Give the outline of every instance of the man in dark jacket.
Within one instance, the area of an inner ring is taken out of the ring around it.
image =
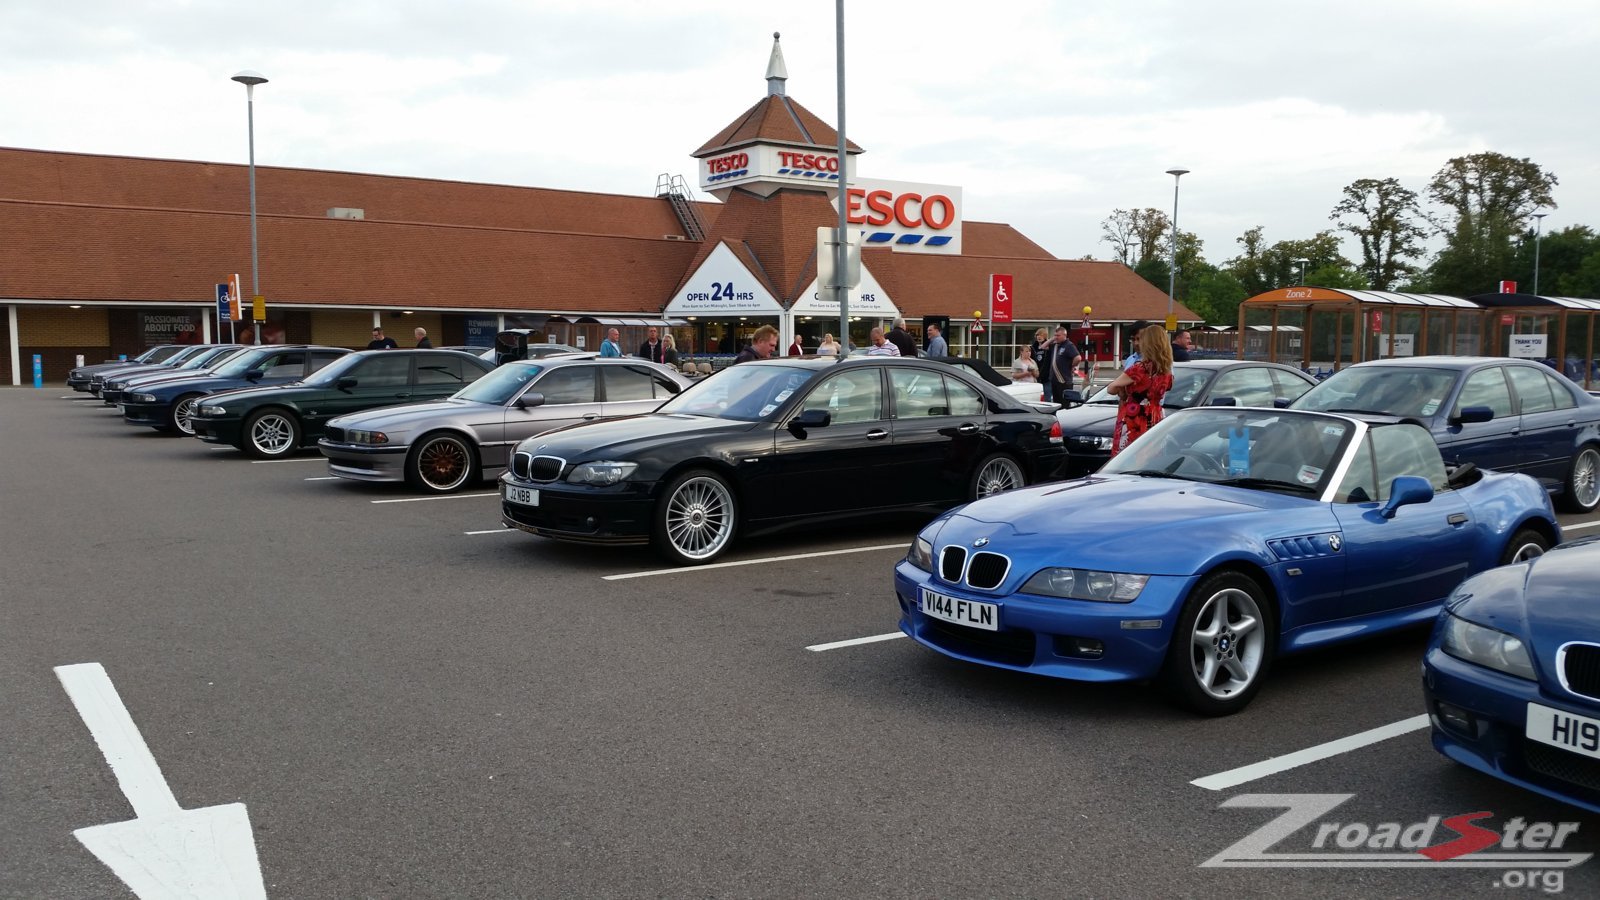
[[[1192,357],[1190,352],[1193,345],[1193,341],[1190,331],[1186,329],[1179,329],[1174,335],[1171,342],[1172,346],[1172,353],[1174,362],[1184,362],[1191,361]]]
[[[1063,324],[1056,327],[1054,340],[1046,346],[1044,357],[1038,360],[1040,379],[1044,386],[1043,394],[1050,402],[1063,403],[1061,394],[1073,388],[1074,371],[1078,365],[1079,349],[1069,340],[1067,327]]]
[[[918,355],[915,341],[906,328],[906,324],[903,318],[895,319],[893,327],[885,336],[888,341],[896,346],[899,351],[901,357],[914,358]]]
[[[664,363],[664,348],[659,337],[659,329],[652,325],[647,332],[647,340],[640,346],[638,357],[657,363]]]

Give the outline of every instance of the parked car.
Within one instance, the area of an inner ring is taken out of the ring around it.
[[[507,363],[443,400],[368,411],[328,421],[318,447],[328,459],[331,475],[362,481],[385,482],[407,481],[422,491],[446,494],[499,475],[507,466],[511,448],[526,438],[568,425],[651,412],[691,383],[672,368],[636,359],[600,359],[589,353]]]
[[[155,346],[128,360],[114,360],[77,367],[70,370],[67,379],[67,385],[77,392],[88,392],[91,378],[93,374],[148,364],[158,364],[191,345],[175,344],[164,344]]]
[[[327,421],[345,414],[378,407],[447,397],[492,369],[490,364],[469,354],[445,350],[417,349],[393,349],[356,352],[343,356],[300,381],[278,386],[235,390],[210,395],[194,405],[195,415],[190,419],[196,437],[209,442],[230,444],[259,459],[282,458],[317,442]]]
[[[1454,761],[1535,792],[1600,814],[1600,621],[1600,606],[1595,603],[1595,573],[1600,570],[1600,536],[1590,536],[1558,547],[1533,560],[1480,574],[1460,585],[1444,605],[1424,660],[1423,683],[1434,748]]]
[[[1256,695],[1276,655],[1305,650],[1429,621],[1463,578],[1500,564],[1531,558],[1558,541],[1560,533],[1548,496],[1532,478],[1462,466],[1448,473],[1434,442],[1422,427],[1389,419],[1252,408],[1196,407],[1172,413],[1093,476],[986,498],[947,513],[922,530],[893,574],[903,632],[930,649],[974,663],[1072,680],[1102,682],[1160,679],[1176,702],[1205,715],[1237,713]]]
[[[1433,434],[1447,463],[1472,462],[1479,467],[1526,473],[1536,478],[1555,494],[1559,505],[1569,512],[1590,512],[1600,504],[1600,401],[1566,378],[1535,361],[1503,358],[1432,356],[1362,362],[1337,372],[1292,403],[1294,408],[1329,411],[1363,411],[1417,420]]]
[[[1162,400],[1164,411],[1207,405],[1273,407],[1279,401],[1290,401],[1305,393],[1317,383],[1310,375],[1285,365],[1233,359],[1177,362],[1173,367],[1173,385]],[[1080,394],[1068,393],[1069,405],[1056,413],[1069,455],[1068,474],[1073,477],[1097,471],[1109,459],[1119,399],[1103,387],[1083,402]]]
[[[129,374],[111,373],[107,375],[99,395],[105,405],[117,406],[126,390],[130,387],[172,378],[180,378],[207,373],[212,368],[246,349],[241,345],[214,345],[204,352],[193,355],[182,364],[170,369],[159,369]]]
[[[576,426],[519,443],[502,482],[502,520],[509,526],[556,539],[602,543],[653,543],[676,564],[707,563],[727,551],[735,537],[898,510],[936,509],[1057,476],[1064,458],[1055,421],[960,369],[937,361],[877,357],[840,360],[795,357],[737,364],[698,381],[650,415]]]
[[[175,369],[196,356],[207,352],[216,345],[212,344],[184,345],[177,352],[158,362],[145,363],[137,366],[124,366],[98,371],[91,374],[88,391],[99,398],[108,377],[123,377],[145,372]]]
[[[291,345],[261,345],[249,347],[211,371],[186,377],[131,386],[120,406],[126,422],[193,436],[193,404],[208,394],[248,387],[284,384],[301,380],[352,351],[338,347]]]
[[[583,349],[563,344],[530,342],[529,338],[533,336],[533,330],[524,328],[503,330],[496,335],[495,344],[481,352],[481,358],[497,365],[515,361],[543,358],[549,356],[570,353],[584,353]]]

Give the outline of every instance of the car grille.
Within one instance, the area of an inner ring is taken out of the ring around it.
[[[1008,665],[1021,667],[1031,665],[1034,659],[1037,643],[1035,633],[1025,629],[1007,629],[996,632],[970,628],[926,617],[922,636],[931,642],[955,653]]]
[[[1564,687],[1573,693],[1600,700],[1600,645],[1581,643],[1571,643],[1564,646],[1561,680]]]
[[[940,560],[940,573],[942,578],[949,583],[956,584],[960,583],[966,560],[966,548],[950,544],[942,550]]]
[[[329,426],[324,428],[324,437],[331,442],[345,442],[346,438],[345,429],[338,427],[333,427]]]
[[[1009,570],[1010,561],[1007,557],[994,553],[980,552],[974,554],[968,566],[966,577],[968,585],[977,589],[989,590],[999,586]]]
[[[1600,761],[1538,742],[1524,740],[1522,744],[1524,762],[1533,772],[1600,794]]]
[[[566,464],[564,459],[551,456],[537,456],[520,451],[513,454],[511,468],[513,477],[523,480],[545,483],[555,481],[561,477]]]

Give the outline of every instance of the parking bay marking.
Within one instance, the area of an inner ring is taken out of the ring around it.
[[[908,546],[908,542],[901,542],[893,544],[860,547],[728,562],[668,569],[661,569],[630,573],[602,576],[603,580],[624,580],[661,575],[684,574],[722,568],[772,563],[837,555],[893,549],[903,550]]]
[[[513,529],[508,527],[502,527],[495,529],[481,530],[464,532],[465,535],[502,534],[519,533],[517,529]]]
[[[1593,522],[1588,522],[1580,524],[1562,526],[1562,531],[1564,532],[1591,528],[1600,527],[1600,520]]]
[[[478,493],[476,494],[456,494],[436,496],[375,500],[369,502],[376,504],[385,504],[415,502],[436,500],[459,499],[490,497],[499,497],[499,493]]]
[[[1219,791],[1348,752],[1428,727],[1429,716],[1422,714],[1360,733],[1228,771],[1196,779],[1189,783],[1208,790]]]
[[[808,646],[804,649],[809,651],[820,652],[847,647],[891,640],[906,637],[904,632],[894,632],[866,637]]]
[[[315,477],[308,477],[303,480],[307,481],[324,481],[337,480],[339,476],[317,476]]]
[[[299,463],[310,462],[321,463],[326,462],[326,458],[320,456],[316,457],[308,457],[288,459],[270,460],[253,460],[251,464],[266,464]]]

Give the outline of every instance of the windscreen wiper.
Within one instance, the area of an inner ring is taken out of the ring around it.
[[[1308,485],[1280,480],[1245,476],[1217,480],[1211,483],[1219,485],[1266,489],[1287,489],[1298,493],[1315,494],[1319,493],[1316,488]]]

